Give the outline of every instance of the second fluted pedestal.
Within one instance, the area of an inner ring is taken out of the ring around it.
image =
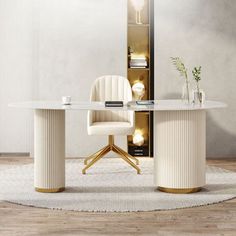
[[[205,110],[186,110],[181,111],[163,111],[155,112],[155,155],[154,162],[155,174],[154,178],[156,186],[162,191],[174,193],[190,193],[199,191],[205,184],[205,154],[206,146],[205,148],[206,138],[206,114]]]

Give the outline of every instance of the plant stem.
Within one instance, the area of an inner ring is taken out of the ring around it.
[[[197,81],[197,92],[200,93],[199,84]]]
[[[189,82],[187,80],[187,95],[188,103],[190,103],[190,99],[189,88]]]
[[[189,104],[190,102],[190,95],[189,92],[190,94],[189,89],[189,82],[186,70],[185,73],[186,84],[187,90],[187,99]]]

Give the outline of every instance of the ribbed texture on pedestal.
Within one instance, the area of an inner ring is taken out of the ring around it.
[[[155,113],[155,133],[156,131],[155,144],[155,183],[157,186],[169,188],[191,188],[200,187],[205,184],[205,146],[206,140],[205,110],[199,111],[164,111]]]
[[[34,154],[35,162],[35,187],[39,188],[48,189],[52,189],[65,187],[65,110],[35,110],[34,123],[34,136],[35,156]]]

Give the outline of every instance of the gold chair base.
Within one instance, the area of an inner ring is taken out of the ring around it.
[[[159,190],[163,192],[169,193],[182,194],[186,194],[199,192],[201,189],[201,187],[191,188],[181,188],[183,189],[172,188],[158,187],[158,191]]]
[[[48,189],[40,188],[35,187],[35,189],[37,192],[46,193],[56,193],[61,192],[65,190],[65,187],[57,188]]]
[[[136,158],[130,155],[126,152],[114,144],[114,136],[110,135],[109,138],[109,144],[97,152],[90,156],[84,160],[84,163],[86,166],[82,171],[83,174],[86,174],[86,170],[90,168],[93,165],[105,155],[109,152],[112,151],[116,153],[125,161],[135,169],[136,169],[137,173],[138,174],[142,173],[141,172],[140,168],[136,165],[139,165],[139,160]],[[131,159],[135,161],[136,163],[136,164],[132,161],[131,160]],[[87,162],[90,160],[91,160],[89,163]]]

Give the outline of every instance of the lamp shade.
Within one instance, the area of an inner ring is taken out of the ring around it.
[[[145,2],[144,0],[131,0],[132,3],[136,11],[141,11],[143,9]]]
[[[145,92],[145,87],[143,83],[141,82],[137,82],[132,86],[132,90],[134,94],[135,99],[138,99],[139,100],[144,96]]]
[[[136,131],[133,136],[133,144],[135,144],[137,146],[142,146],[144,143],[144,137],[142,133],[140,132],[138,132]]]

